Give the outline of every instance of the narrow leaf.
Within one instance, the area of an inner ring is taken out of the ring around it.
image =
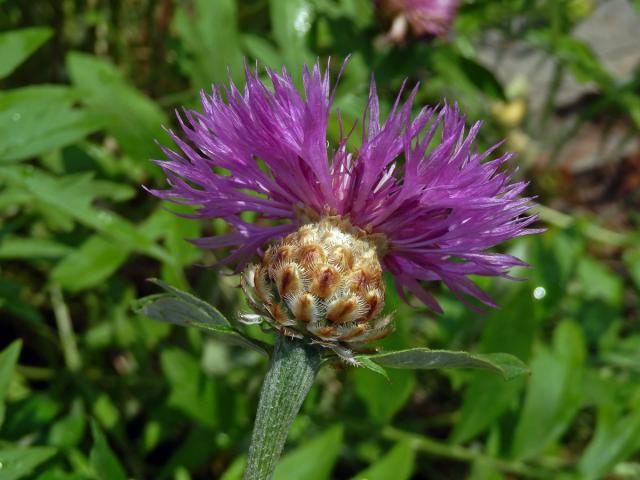
[[[71,252],[72,248],[67,245],[50,240],[44,239],[25,237],[11,237],[0,240],[0,259],[19,259],[30,260],[38,258],[57,258],[65,256]]]
[[[0,425],[2,425],[5,409],[4,400],[14,374],[21,349],[22,344],[22,340],[16,340],[0,353]]]
[[[63,287],[72,291],[78,291],[96,286],[111,276],[123,262],[127,259],[129,252],[128,248],[101,236],[97,235],[90,238],[77,249],[73,251],[55,266],[50,275],[51,279]]]
[[[433,350],[425,348],[416,348],[406,350],[386,352],[365,357],[380,365],[391,368],[416,369],[461,368],[472,368],[489,370],[500,374],[507,380],[530,373],[528,369],[516,356],[502,353],[484,354],[471,354],[467,352],[459,351]],[[356,357],[360,362],[363,356]]]
[[[360,356],[358,359],[360,366],[381,375],[386,379],[389,380],[389,377],[385,369],[375,362],[368,357],[364,356]]]
[[[187,292],[178,289],[158,279],[150,279],[149,281],[159,286],[172,295],[187,304],[202,310],[207,316],[206,322],[218,325],[230,326],[230,323],[225,316],[214,307],[207,302],[204,301]]]
[[[134,305],[134,310],[152,319],[181,326],[194,327],[212,335],[225,342],[251,349],[268,357],[268,346],[246,337],[232,327],[229,322],[219,311],[209,304],[187,293],[170,286],[159,280],[153,278],[152,282],[162,287],[170,293],[153,295],[137,300]]]
[[[126,480],[127,476],[122,466],[109,446],[105,437],[94,421],[91,426],[94,443],[90,453],[90,461],[96,475],[99,480]]]
[[[0,170],[0,179],[4,180],[21,189],[40,204],[52,209],[57,213],[67,215],[82,224],[98,231],[119,243],[122,248],[134,248],[146,254],[158,259],[169,262],[173,260],[165,251],[142,233],[129,221],[113,212],[94,207],[93,203],[101,192],[90,174],[67,175],[62,177],[56,177],[29,165],[20,166],[14,165],[5,167]]]
[[[0,34],[0,58],[3,60],[0,63],[0,79],[9,75],[35,51],[50,38],[53,32],[50,28],[42,27],[34,27],[4,32]]]
[[[238,2],[234,0],[195,0],[187,4],[183,2],[179,3],[174,18],[174,25],[185,50],[187,54],[179,56],[178,61],[189,74],[194,88],[209,88],[212,83],[218,83],[226,81],[229,74],[237,80],[242,71],[242,54],[238,29]]]
[[[144,167],[152,168],[148,158],[157,158],[160,152],[153,140],[167,138],[161,126],[168,123],[168,119],[162,110],[149,98],[131,86],[117,68],[106,60],[82,53],[71,52],[67,57],[67,68],[73,83],[83,95],[82,100],[92,112],[102,118],[108,130],[117,140],[122,149],[134,158],[140,159]]]
[[[78,93],[72,88],[60,86],[44,86],[38,85],[11,90],[0,95],[0,164],[20,161],[74,143],[101,127],[102,119],[90,112],[74,105],[78,98]]]
[[[300,447],[294,450],[285,456],[278,465],[273,476],[274,480],[327,480],[331,478],[331,472],[339,454],[342,440],[342,435],[343,431],[341,426],[334,426],[322,434],[316,437]]]
[[[393,449],[383,456],[368,468],[355,476],[353,480],[385,480],[389,479],[398,480],[408,480],[411,476],[414,468],[415,456],[415,451],[412,447],[410,441],[404,440],[395,445]]]
[[[51,447],[9,447],[0,449],[0,465],[2,465],[0,472],[0,480],[16,480],[24,477],[28,475],[39,465],[51,457],[56,453],[56,449]]]

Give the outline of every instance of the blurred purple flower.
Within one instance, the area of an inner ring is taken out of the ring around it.
[[[466,304],[465,294],[475,297],[486,305],[495,306],[491,299],[467,277],[473,275],[508,277],[510,267],[527,265],[513,256],[485,251],[506,240],[538,231],[527,228],[536,218],[525,215],[531,199],[519,197],[527,185],[523,181],[512,182],[512,172],[503,168],[512,154],[490,159],[498,145],[479,153],[473,144],[480,127],[480,121],[465,132],[465,119],[456,106],[425,107],[413,119],[411,113],[417,86],[403,104],[398,97],[386,120],[381,122],[375,80],[371,84],[360,148],[351,153],[346,146],[350,134],[343,135],[333,149],[327,142],[327,125],[335,90],[330,90],[328,68],[323,74],[317,63],[311,71],[303,70],[304,98],[296,89],[289,73],[265,70],[273,89],[268,88],[258,77],[258,72],[246,68],[246,86],[242,92],[232,83],[222,90],[216,86],[211,95],[201,93],[202,112],[185,109],[179,120],[186,140],[170,132],[180,151],[163,148],[168,160],[156,161],[166,172],[170,189],[151,193],[173,202],[200,206],[193,218],[222,218],[235,228],[231,233],[192,241],[203,248],[236,247],[221,264],[236,263],[239,270],[270,241],[285,236],[304,223],[328,215],[338,215],[385,242],[380,264],[394,276],[401,295],[407,289],[435,311],[442,311],[432,295],[423,288],[419,281],[442,281]],[[243,221],[239,215],[246,211],[258,212],[258,218],[286,221],[271,227]]]
[[[397,42],[403,41],[409,27],[413,36],[419,37],[426,36],[445,36],[449,31],[456,15],[461,0],[375,0],[378,10],[382,17],[391,21],[390,39]]]

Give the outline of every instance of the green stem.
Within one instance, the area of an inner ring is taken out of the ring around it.
[[[320,364],[320,355],[318,349],[310,346],[299,340],[279,335],[262,388],[248,456],[247,466],[243,480],[267,480],[271,478],[284,446],[290,427],[311,387]]]
[[[409,441],[413,448],[434,456],[452,459],[463,462],[480,462],[504,472],[515,474],[519,476],[533,478],[552,478],[552,473],[539,467],[531,467],[521,462],[499,459],[476,451],[470,450],[458,445],[453,445],[442,443],[418,434],[404,431],[388,426],[382,432],[382,436],[388,439],[396,441]]]
[[[51,301],[57,325],[66,365],[69,370],[73,372],[78,371],[81,367],[81,358],[77,346],[69,311],[63,297],[61,287],[55,283],[51,288]]]

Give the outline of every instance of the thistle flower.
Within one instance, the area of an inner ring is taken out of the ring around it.
[[[323,74],[318,64],[303,73],[304,97],[296,89],[289,73],[265,70],[272,89],[259,79],[258,72],[246,68],[246,86],[242,92],[232,83],[223,88],[214,87],[212,94],[201,93],[202,111],[184,110],[179,119],[185,140],[170,132],[179,150],[162,147],[168,159],[157,162],[166,173],[170,189],[151,192],[173,202],[200,206],[193,218],[222,218],[234,229],[230,233],[192,241],[203,248],[233,247],[232,253],[219,264],[234,264],[240,272],[257,253],[262,257],[259,264],[247,268],[242,282],[254,311],[287,335],[308,336],[342,354],[352,345],[378,338],[389,332],[388,318],[377,318],[384,301],[383,271],[391,272],[401,295],[411,292],[437,313],[442,309],[421,282],[442,281],[461,301],[473,308],[467,297],[473,297],[494,308],[494,302],[467,277],[473,275],[508,277],[510,267],[526,265],[517,258],[486,250],[508,239],[536,232],[528,227],[536,218],[525,215],[530,199],[520,197],[527,183],[512,180],[512,172],[504,168],[511,154],[491,158],[499,145],[479,153],[473,144],[480,127],[480,121],[465,130],[465,118],[456,106],[425,107],[411,117],[417,86],[403,104],[399,96],[385,120],[381,121],[375,81],[371,82],[368,104],[363,117],[363,134],[359,149],[351,152],[347,145],[351,134],[341,134],[336,146],[327,144],[327,127],[335,90],[330,89],[328,67]],[[258,220],[253,224],[241,219],[242,212],[256,212]],[[265,225],[261,218],[278,222]]]
[[[409,28],[413,37],[434,36],[445,36],[449,31],[457,13],[460,0],[376,0],[377,11],[383,19],[391,23],[391,28],[388,34],[388,38],[396,43],[404,41]]]

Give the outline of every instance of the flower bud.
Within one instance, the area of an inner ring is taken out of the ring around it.
[[[242,285],[252,308],[274,328],[287,335],[301,338],[305,337],[332,350],[349,362],[354,362],[351,348],[382,338],[391,332],[391,316],[378,317],[384,305],[385,288],[377,250],[380,242],[338,217],[325,217],[317,222],[304,225],[267,249],[259,265],[250,265],[243,274]]]

